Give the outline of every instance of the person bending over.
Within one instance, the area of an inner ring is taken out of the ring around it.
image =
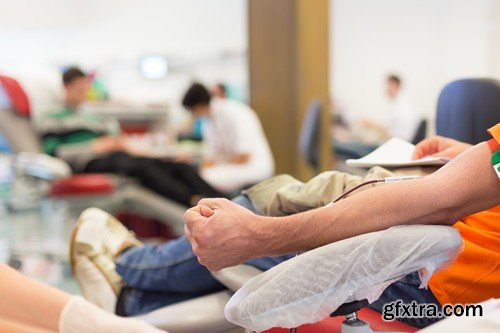
[[[86,100],[90,85],[87,75],[78,68],[69,68],[63,75],[63,82],[65,90],[65,103],[62,109],[51,113],[42,119],[38,125],[38,130],[42,138],[44,152],[50,155],[59,157],[68,162],[75,172],[102,173],[117,173],[136,178],[140,181],[142,185],[164,196],[187,206],[195,204],[201,197],[217,197],[223,195],[208,184],[200,177],[196,169],[190,165],[183,163],[137,156],[137,152],[130,149],[126,137],[120,136],[118,124],[114,121],[110,121],[96,115],[81,114],[80,109],[82,105]]]
[[[435,136],[417,145],[414,158],[435,154],[455,159],[439,171],[422,179],[391,185],[385,185],[357,193],[331,206],[283,217],[256,216],[248,199],[240,196],[233,203],[223,199],[204,199],[196,206],[186,212],[186,233],[191,245],[185,237],[160,245],[142,245],[117,221],[100,210],[84,214],[76,230],[72,248],[79,249],[72,252],[76,276],[89,299],[111,311],[126,315],[136,315],[184,300],[225,289],[223,285],[213,278],[210,271],[244,262],[265,271],[294,256],[297,251],[308,250],[341,239],[399,224],[415,223],[452,224],[462,232],[465,248],[456,262],[445,270],[432,277],[429,290],[419,289],[420,281],[417,273],[410,274],[387,288],[379,300],[370,306],[380,312],[384,304],[399,299],[433,304],[478,302],[491,297],[500,297],[500,290],[491,286],[500,284],[500,206],[500,186],[489,161],[491,154],[484,143],[474,147],[457,141]],[[316,186],[325,183],[324,178],[314,185],[314,179],[310,181],[321,194],[310,206],[322,206],[340,196],[347,186],[354,186],[363,181],[358,177],[330,172],[324,174],[334,180],[333,186]],[[421,318],[404,320],[409,324],[419,327],[428,326],[433,320]],[[99,282],[95,276],[107,276],[106,283]],[[306,191],[311,190],[310,183],[302,185]],[[294,193],[301,192],[293,182]],[[309,198],[301,198],[302,204]]]
[[[204,159],[201,165],[201,175],[207,182],[220,191],[228,192],[239,190],[243,187],[257,183],[272,176],[274,172],[274,159],[267,140],[257,115],[249,106],[236,101],[224,98],[212,98],[208,90],[201,84],[195,83],[188,90],[183,99],[183,105],[192,113],[195,118],[205,118],[202,136],[206,144]]]

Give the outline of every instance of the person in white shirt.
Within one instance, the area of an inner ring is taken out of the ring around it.
[[[183,99],[183,105],[196,117],[207,118],[203,130],[203,138],[206,144],[204,158],[200,168],[201,177],[212,186],[221,191],[230,192],[266,179],[274,175],[274,160],[268,142],[256,113],[248,105],[232,100],[216,98],[212,98],[208,90],[201,84],[195,83],[188,90]]]
[[[391,137],[398,137],[410,142],[412,141],[416,133],[418,126],[422,119],[422,117],[416,109],[407,95],[401,88],[401,79],[395,75],[390,75],[387,79],[387,94],[391,100],[392,106],[386,124],[386,130]]]
[[[409,142],[413,141],[419,125],[422,120],[422,116],[413,104],[406,93],[402,89],[402,83],[400,78],[395,75],[388,75],[387,80],[386,92],[391,102],[391,107],[385,119],[379,123],[366,119],[362,121],[362,126],[369,129],[373,130],[378,138],[377,141],[383,142],[393,137],[398,137]]]

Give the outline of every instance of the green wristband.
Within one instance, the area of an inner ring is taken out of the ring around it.
[[[500,162],[500,151],[498,151],[493,154],[492,153],[491,161],[493,165],[499,164]]]

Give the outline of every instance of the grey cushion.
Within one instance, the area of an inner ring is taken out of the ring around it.
[[[14,152],[19,152],[24,151],[29,152],[40,153],[42,150],[40,141],[31,124],[30,120],[27,118],[16,114],[12,111],[7,109],[2,109],[0,112],[0,131],[8,141]]]

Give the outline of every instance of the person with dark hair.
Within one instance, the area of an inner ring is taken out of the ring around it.
[[[183,106],[191,112],[195,118],[206,118],[203,133],[203,138],[206,143],[205,153],[200,172],[202,177],[215,188],[221,191],[230,192],[269,178],[274,172],[274,160],[267,140],[257,115],[248,105],[228,99],[212,98],[209,92],[202,84],[194,83],[187,91],[182,101]]]
[[[387,94],[391,102],[391,107],[389,116],[384,126],[389,137],[399,137],[411,142],[416,133],[418,126],[422,119],[422,117],[407,95],[402,89],[402,81],[400,77],[394,74],[392,74],[387,77]]]
[[[365,119],[362,123],[364,126],[374,131],[380,137],[380,141],[384,141],[393,137],[398,137],[410,142],[412,141],[415,136],[418,127],[423,118],[402,88],[403,84],[402,79],[397,74],[389,74],[386,79],[386,92],[391,104],[390,110],[384,120],[378,121],[374,121]]]
[[[399,76],[392,74],[387,77],[388,87],[388,94],[393,97],[395,97],[397,94],[401,85],[401,80]]]
[[[202,197],[217,197],[223,195],[204,181],[193,166],[187,164],[176,162],[137,156],[137,152],[130,148],[126,137],[120,134],[119,126],[116,121],[89,114],[80,114],[79,110],[81,105],[85,102],[90,85],[86,74],[78,68],[72,67],[63,73],[63,83],[66,91],[65,106],[60,110],[51,113],[40,121],[38,125],[38,131],[42,138],[42,144],[45,153],[58,157],[68,162],[75,172],[104,173],[116,173],[136,178],[146,187],[163,196],[187,206],[195,205]]]
[[[65,107],[74,111],[76,111],[87,99],[87,94],[90,88],[90,81],[86,74],[82,70],[77,67],[70,67],[63,73],[62,78],[63,84],[65,91]]]

